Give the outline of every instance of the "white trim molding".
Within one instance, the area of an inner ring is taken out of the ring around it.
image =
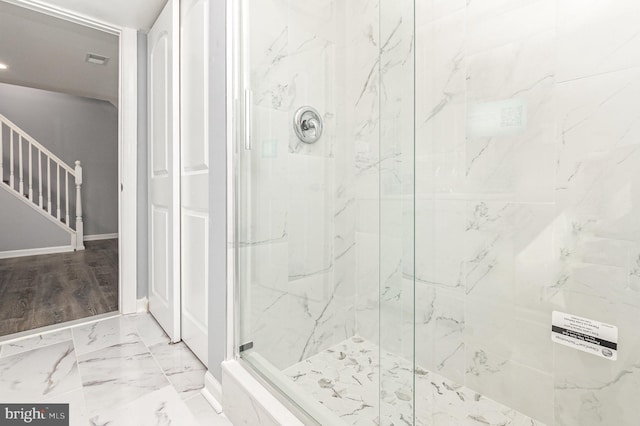
[[[112,24],[97,20],[97,19],[85,16],[76,12],[50,5],[45,2],[30,0],[1,0],[11,4],[12,4],[54,17],[78,24],[114,35],[120,35],[122,28]]]
[[[61,331],[84,325],[91,324],[115,318],[122,317],[118,312],[110,312],[76,320],[51,325],[24,331],[0,337],[0,344],[11,343],[36,336],[36,335],[52,333]]]
[[[136,312],[139,313],[148,313],[149,311],[149,302],[147,297],[143,297],[145,298],[138,299],[136,303]]]
[[[216,413],[221,414],[223,410],[222,403],[221,405],[222,397],[222,386],[208,370],[205,374],[205,385],[201,392],[202,395],[216,412]]]
[[[73,246],[68,246],[48,247],[42,248],[28,249],[16,250],[0,252],[0,259],[4,259],[22,257],[42,255],[72,252],[75,250]]]
[[[83,239],[85,241],[96,241],[100,240],[117,239],[118,237],[118,233],[111,233],[109,234],[101,234],[89,235],[85,235]]]
[[[137,30],[122,27],[120,34],[120,71],[119,122],[119,242],[120,267],[119,308],[122,314],[128,314],[136,312],[137,289],[137,151],[138,101]]]

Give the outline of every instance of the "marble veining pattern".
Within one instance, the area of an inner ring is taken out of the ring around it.
[[[150,314],[142,314],[107,319],[61,331],[46,333],[0,344],[0,402],[70,403],[70,426],[100,426],[201,425],[231,426],[230,422],[222,415],[216,414],[199,392],[204,386],[205,368],[184,344],[170,345],[169,339]]]
[[[150,349],[153,356],[163,370],[167,378],[183,399],[187,399],[198,394],[204,385],[204,376],[206,372],[206,368],[182,341],[172,345],[162,344],[154,345]]]
[[[241,227],[239,235],[240,269],[252,272],[240,278],[245,281],[242,297],[252,299],[251,307],[245,311],[242,334],[260,348],[262,355],[279,368],[285,368],[338,342],[353,334],[354,314],[355,232],[353,228],[355,205],[344,162],[350,148],[343,130],[346,125],[341,96],[347,86],[339,67],[346,59],[344,41],[338,32],[340,20],[345,18],[341,5],[333,0],[302,0],[297,2],[267,0],[253,3],[245,11],[252,24],[247,33],[250,85],[254,95],[253,147],[242,167],[247,176],[246,197],[241,197],[242,210],[251,213],[251,223]],[[324,131],[321,141],[311,145],[300,143],[291,126],[291,119],[296,110],[303,105],[311,105],[319,111],[324,121]]]
[[[640,415],[634,389],[639,381],[640,336],[634,327],[640,317],[640,230],[638,226],[640,151],[640,32],[637,27],[640,5],[637,0],[584,1],[566,0],[372,0],[318,1],[265,0],[251,3],[250,56],[251,87],[254,91],[254,149],[241,174],[251,177],[251,203],[240,208],[251,213],[252,222],[240,237],[241,271],[251,271],[241,299],[251,304],[243,314],[243,335],[278,369],[304,365],[306,359],[356,334],[409,360],[415,352],[417,364],[455,383],[461,383],[502,404],[555,426],[604,426],[633,423]],[[618,325],[626,354],[612,366],[553,345],[548,336],[551,310],[570,312]],[[320,107],[327,121],[327,139],[311,146],[300,145],[292,136],[290,122],[293,111],[304,102]],[[436,400],[418,398],[415,409],[433,412],[427,424],[479,424],[481,415],[453,419],[447,412],[466,412],[468,398],[460,410],[431,410]],[[357,404],[338,398],[327,400],[348,410],[370,411]],[[492,416],[488,424],[520,424],[511,414],[504,422]],[[435,392],[429,382],[420,395]]]
[[[138,342],[140,338],[134,325],[129,322],[126,318],[117,317],[108,320],[100,321],[90,324],[73,328],[72,331],[77,354],[78,356],[119,344]]]
[[[100,411],[111,410],[125,402],[137,398],[161,388],[169,384],[165,376],[146,347],[142,342],[119,344],[78,357],[78,362],[82,377],[82,382],[87,400],[87,404],[90,414],[94,414]]]
[[[73,344],[70,340],[56,344],[0,358],[0,400],[6,402],[19,402],[33,398],[42,399],[62,394],[79,388],[81,382]]]
[[[104,426],[116,424],[147,425],[169,425],[174,423],[179,424],[197,424],[195,419],[185,404],[183,404],[175,389],[170,386],[165,386],[160,389],[143,396],[131,403],[123,405],[119,410],[107,410],[91,419],[91,426]]]
[[[413,381],[414,369],[412,363],[389,352],[383,351],[376,345],[360,337],[355,336],[285,370],[285,374],[322,404],[343,419],[346,425],[447,425],[544,426],[543,424],[440,375],[417,366],[415,370],[416,403],[415,420],[413,424]]]
[[[640,317],[640,288],[638,284],[638,171],[640,167],[640,66],[638,21],[640,3],[633,0],[592,1],[554,0],[426,0],[416,5],[415,272],[405,278],[415,280],[416,304],[404,307],[397,303],[396,316],[415,312],[416,363],[546,423],[561,426],[600,426],[636,424],[640,411],[630,390],[640,379],[637,363],[640,341],[635,325]],[[611,365],[553,344],[549,338],[549,324],[552,310],[570,312],[619,326],[620,339],[626,336],[627,357]]]
[[[15,341],[0,345],[0,357],[4,357],[42,347],[71,340],[71,330],[63,330],[61,331],[51,332],[25,338]]]

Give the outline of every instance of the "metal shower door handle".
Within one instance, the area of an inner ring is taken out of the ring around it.
[[[323,131],[323,127],[322,118],[318,111],[314,108],[309,106],[303,106],[296,111],[293,125],[297,136],[303,143],[312,144],[318,141],[322,135]]]
[[[253,112],[253,94],[250,89],[246,89],[244,95],[245,95],[244,104],[244,146],[245,150],[252,150],[252,140],[253,136],[252,132],[253,118],[252,114]]]

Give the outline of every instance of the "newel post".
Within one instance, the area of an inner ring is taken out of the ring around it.
[[[81,187],[83,178],[82,175],[82,169],[80,161],[75,161],[75,175],[76,197],[76,239],[75,250],[84,250],[83,227],[82,210]]]

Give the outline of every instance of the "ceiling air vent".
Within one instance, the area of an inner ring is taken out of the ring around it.
[[[106,66],[110,58],[102,56],[96,54],[88,53],[86,57],[86,62],[93,64]]]

